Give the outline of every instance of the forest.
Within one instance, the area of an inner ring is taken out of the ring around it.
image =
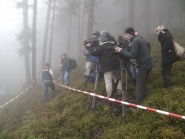
[[[141,105],[182,115],[185,115],[184,100],[185,87],[184,86],[185,78],[184,65],[184,60],[176,62],[172,70],[172,88],[168,89],[163,89],[163,80],[161,79],[160,54],[160,45],[154,31],[157,26],[164,25],[173,35],[175,40],[180,44],[185,47],[185,0],[90,0],[0,0],[0,5],[2,10],[3,4],[13,4],[14,12],[18,12],[19,16],[15,19],[19,27],[16,31],[12,30],[13,38],[4,35],[7,29],[2,23],[8,24],[11,20],[4,22],[0,22],[0,38],[0,44],[8,39],[8,47],[13,46],[12,52],[19,56],[18,60],[11,56],[9,51],[3,51],[3,45],[0,46],[1,63],[2,67],[0,73],[0,90],[2,84],[7,84],[8,93],[0,96],[0,139],[61,139],[65,138],[92,139],[115,139],[119,138],[132,139],[137,138],[141,139],[168,138],[176,138],[183,139],[185,135],[185,125],[184,120],[166,116],[141,110],[131,111],[129,107],[126,107],[126,116],[124,124],[121,115],[121,105],[117,104],[115,110],[110,110],[101,99],[97,99],[97,103],[95,109],[89,111],[89,104],[91,104],[92,97],[72,91],[56,85],[56,96],[45,105],[42,104],[42,96],[43,92],[41,84],[38,80],[38,76],[46,63],[50,63],[56,77],[61,78],[60,66],[60,58],[61,54],[66,53],[68,57],[76,59],[78,66],[71,74],[71,79],[70,86],[79,89],[92,92],[94,85],[89,83],[86,88],[83,88],[84,81],[83,76],[85,60],[82,50],[84,40],[91,38],[94,31],[100,31],[105,30],[111,34],[116,40],[119,35],[125,36],[125,29],[132,26],[145,40],[151,44],[151,56],[155,65],[148,79],[148,87],[150,91],[150,96]],[[128,98],[130,98],[132,103],[135,103],[135,89],[133,85],[128,84]],[[106,96],[103,80],[98,84],[98,94]],[[11,84],[21,83],[20,91],[12,91]],[[9,69],[20,70],[25,72],[14,73]],[[20,95],[19,93],[23,91],[28,87],[32,88]],[[22,61],[21,66],[16,65],[17,61]],[[13,64],[7,64],[7,59],[11,60]],[[20,96],[11,102],[18,94]],[[2,15],[7,16],[1,10]],[[127,78],[131,83],[131,77]],[[2,105],[10,101],[6,106]],[[1,55],[5,53],[7,57]],[[23,82],[18,81],[23,78]]]

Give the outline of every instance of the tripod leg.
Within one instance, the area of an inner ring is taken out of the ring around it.
[[[126,87],[124,93],[123,95],[122,93],[122,101],[126,101],[126,96],[128,81],[127,83],[128,79],[127,81],[128,75],[127,69],[126,71],[126,81],[125,79],[126,84],[125,82]],[[123,124],[125,120],[126,111],[126,107],[123,103],[122,105],[122,112]]]
[[[94,70],[94,69],[95,68],[97,64],[96,60],[93,64],[89,74],[84,84],[84,88],[85,87],[91,75]]]
[[[117,89],[117,87],[121,78],[121,69],[117,77],[116,82],[113,88],[112,92],[111,97],[114,97],[115,93]],[[114,104],[116,103],[112,102],[111,103],[111,108],[113,109],[114,108]]]
[[[94,93],[96,93],[97,92],[98,82],[99,77],[99,73],[97,71],[96,76],[94,89]],[[95,97],[93,96],[92,104],[91,108],[94,108],[95,106]]]

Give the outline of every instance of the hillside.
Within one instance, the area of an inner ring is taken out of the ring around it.
[[[175,139],[181,139],[185,138],[185,120],[183,120],[171,117],[138,109],[131,111],[130,107],[127,106],[126,115],[124,125],[121,116],[121,104],[116,104],[114,109],[110,110],[108,105],[100,99],[97,99],[97,103],[94,110],[90,109],[92,97],[81,93],[66,89],[56,85],[56,93],[55,97],[51,99],[44,105],[42,103],[42,96],[43,92],[41,87],[38,83],[36,90],[24,94],[16,100],[11,103],[0,110],[0,139],[98,139],[119,139],[123,138],[128,139],[154,139],[158,138]],[[155,64],[155,67],[150,74],[148,78],[148,87],[150,94],[142,103],[143,106],[154,108],[182,115],[185,115],[185,60],[175,63],[172,70],[172,80],[173,86],[169,89],[163,89],[163,80],[161,75],[160,58],[161,58],[160,51],[160,46],[158,42],[152,43],[151,55]],[[93,92],[93,84],[87,84],[87,88],[83,88],[84,81],[83,80],[83,62],[80,62],[77,70],[72,71],[70,87]],[[128,95],[126,95],[130,98],[129,102],[135,103],[135,87],[130,82],[130,78],[129,76]],[[185,33],[182,33],[175,36],[175,40],[181,45],[185,46]],[[98,94],[106,95],[103,79],[98,86]],[[57,69],[58,77],[60,77],[59,69]]]

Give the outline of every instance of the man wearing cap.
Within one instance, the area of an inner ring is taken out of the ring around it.
[[[45,67],[42,71],[41,74],[44,93],[43,96],[43,102],[45,103],[47,101],[47,97],[48,87],[50,87],[52,91],[51,90],[50,97],[51,99],[54,95],[55,91],[55,86],[53,82],[54,75],[52,69],[51,70],[50,65],[51,64],[47,63],[46,62]]]
[[[95,62],[97,59],[97,57],[91,55],[87,49],[85,48],[82,49],[84,55],[86,59],[85,68],[84,76],[86,81],[88,77],[92,67],[94,61]],[[97,47],[99,44],[99,39],[100,33],[98,31],[94,31],[92,35],[92,38],[91,38],[93,41],[94,47]],[[93,73],[92,75],[94,75]],[[95,73],[95,70],[94,71]]]
[[[112,95],[113,88],[112,87],[112,78],[115,82],[118,77],[120,70],[120,63],[118,59],[114,57],[112,57],[111,48],[115,48],[113,47],[115,46],[113,41],[109,41],[109,39],[107,35],[109,34],[105,34],[100,36],[99,43],[100,43],[98,47],[91,47],[89,43],[87,46],[89,51],[91,55],[96,56],[98,56],[99,65],[100,69],[101,70],[99,71],[104,73],[104,78],[106,86],[107,97],[111,97]],[[120,94],[122,90],[122,87],[120,82],[119,81],[117,88],[118,93]]]
[[[148,92],[147,86],[146,85],[146,81],[147,77],[154,65],[153,64],[152,58],[150,56],[150,51],[148,46],[147,45],[147,44],[142,38],[136,37],[134,33],[135,33],[134,29],[131,27],[130,27],[125,30],[125,37],[132,43],[132,47],[131,52],[130,52],[118,47],[115,47],[115,51],[118,52],[119,52],[123,55],[131,59],[136,59],[137,69],[138,70],[136,74],[136,104],[141,104],[142,101],[145,96],[147,96]]]

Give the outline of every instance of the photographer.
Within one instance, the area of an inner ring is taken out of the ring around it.
[[[70,66],[70,62],[68,57],[67,59],[67,55],[64,53],[60,56],[61,58],[61,65],[62,69],[61,69],[63,80],[63,85],[67,86],[66,85],[70,82],[70,73],[71,71]]]
[[[99,61],[100,68],[100,72],[102,72],[104,73],[104,77],[106,86],[107,97],[111,97],[113,89],[112,86],[112,78],[115,82],[118,77],[120,70],[120,63],[118,59],[114,57],[112,57],[111,49],[109,48],[113,48],[115,46],[113,41],[108,41],[108,34],[105,35],[101,36],[100,35],[99,43],[100,41],[100,45],[97,47],[92,47],[90,43],[88,44],[87,45],[87,49],[88,49],[90,54],[94,56],[97,56]],[[120,94],[122,90],[122,87],[120,82],[119,81],[117,88],[118,93]]]
[[[86,80],[87,78],[88,77],[91,70],[91,69],[93,62],[94,62],[98,59],[96,57],[92,57],[88,50],[85,48],[83,48],[83,53],[86,59],[85,68],[85,70],[84,75]],[[99,44],[99,39],[100,33],[97,31],[96,30],[93,34],[92,38],[84,41],[84,45],[86,46],[89,42],[93,47],[97,47]],[[94,79],[92,79],[92,81],[93,83],[93,80],[96,80]],[[96,74],[91,74],[94,75]],[[89,80],[90,81],[91,83],[91,80]]]
[[[123,55],[131,59],[136,59],[137,69],[138,70],[136,74],[136,104],[141,104],[142,101],[145,96],[147,96],[148,92],[146,84],[147,75],[148,76],[150,72],[153,67],[153,62],[151,57],[150,56],[149,52],[149,48],[146,43],[142,38],[136,37],[134,33],[135,33],[134,29],[131,27],[130,27],[125,30],[125,37],[132,43],[132,47],[131,52],[130,52],[118,47],[115,47],[115,51],[118,52],[119,52]]]

